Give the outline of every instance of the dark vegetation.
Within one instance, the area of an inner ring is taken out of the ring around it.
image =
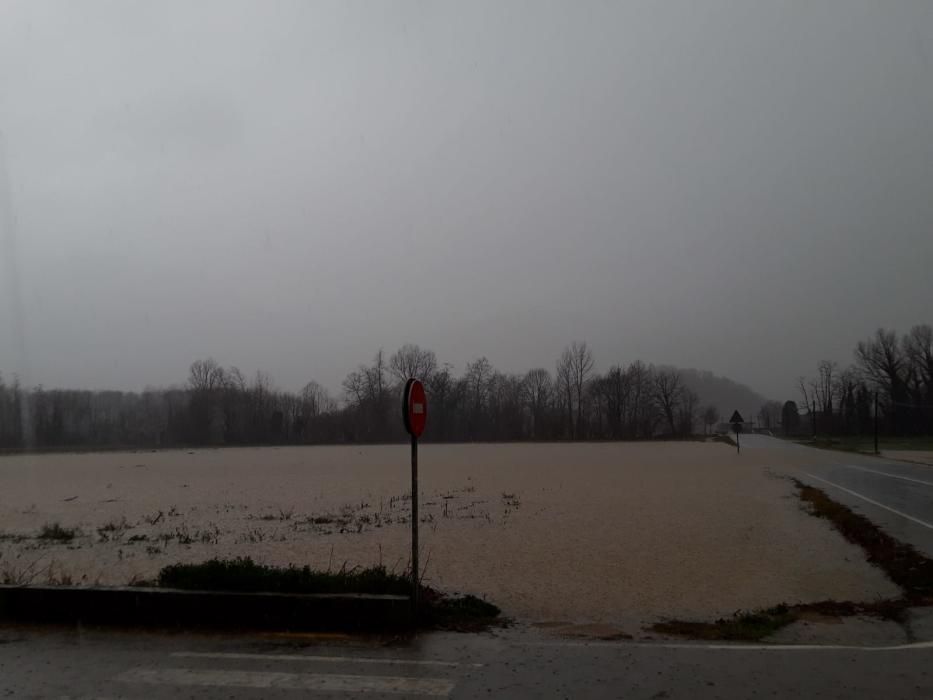
[[[230,560],[213,559],[200,564],[176,564],[165,567],[160,571],[156,583],[159,587],[189,590],[210,590],[244,592],[266,592],[308,594],[391,594],[408,596],[411,590],[410,579],[405,575],[389,570],[382,566],[322,571],[305,566],[274,567],[256,563],[249,558],[237,558]],[[500,611],[495,605],[471,595],[461,596],[449,596],[423,584],[419,591],[420,602],[419,617],[422,624],[435,627],[464,628],[488,625],[498,618]]]
[[[819,362],[817,378],[800,378],[798,385],[806,415],[800,416],[796,404],[787,408],[790,418],[784,418],[785,433],[792,435],[813,435],[831,441],[836,437],[842,438],[838,443],[823,446],[856,448],[860,451],[867,441],[856,437],[870,438],[874,431],[874,407],[876,394],[878,399],[878,426],[881,436],[933,436],[933,327],[925,324],[912,327],[908,333],[899,337],[894,330],[879,329],[868,339],[857,344],[854,354],[855,364],[841,369],[836,363],[828,360]]]
[[[410,580],[405,576],[389,571],[383,566],[325,571],[315,570],[307,566],[274,567],[256,563],[248,556],[227,560],[215,559],[199,564],[175,564],[164,567],[158,575],[157,586],[190,590],[217,590],[243,592],[310,593],[358,593],[407,595],[410,590]]]
[[[80,531],[76,528],[68,528],[62,527],[58,522],[53,523],[48,523],[42,526],[37,536],[38,539],[65,542],[71,542],[76,536],[80,535]]]
[[[166,389],[147,389],[141,393],[23,388],[16,379],[6,384],[0,376],[0,449],[55,449],[148,448],[196,445],[308,444],[403,441],[405,437],[398,415],[400,386],[410,375],[423,379],[429,395],[429,441],[496,441],[589,439],[647,439],[664,436],[687,437],[703,424],[707,430],[718,421],[721,412],[760,404],[762,398],[742,385],[706,372],[650,365],[640,361],[610,367],[604,374],[596,373],[591,349],[584,343],[574,343],[561,354],[553,371],[538,367],[520,375],[497,371],[484,356],[468,363],[463,373],[456,375],[451,365],[439,363],[433,352],[408,344],[389,357],[380,349],[369,365],[361,365],[346,376],[339,401],[313,380],[297,393],[275,389],[268,375],[258,371],[249,381],[237,367],[224,368],[211,358],[192,363],[185,385]]]
[[[874,454],[874,442],[872,436],[840,436],[820,435],[805,439],[798,439],[797,442],[811,447],[866,454]],[[879,437],[878,448],[880,452],[904,450],[933,451],[933,437],[918,435],[919,436],[885,437]]]
[[[652,628],[656,633],[681,636],[710,641],[757,641],[774,633],[797,619],[796,615],[785,605],[779,605],[772,608],[753,612],[739,612],[729,618],[722,618],[712,623],[704,622],[673,620],[655,624]]]
[[[808,604],[787,605],[783,604],[759,611],[740,611],[731,617],[719,619],[713,622],[670,620],[655,624],[651,629],[658,633],[708,640],[758,641],[796,621],[810,616],[839,617],[862,615],[903,622],[908,607],[933,605],[933,561],[911,546],[890,536],[866,518],[830,498],[821,490],[794,479],[801,500],[813,516],[826,519],[850,542],[862,548],[869,562],[883,570],[903,591],[902,598],[864,603],[845,601],[824,601]]]
[[[831,499],[821,490],[795,480],[802,501],[807,505],[814,516],[826,519],[850,542],[861,547],[865,551],[868,561],[884,570],[891,580],[904,589],[906,599],[911,603],[922,604],[933,602],[933,561],[908,544],[901,542],[887,534],[862,515],[857,514],[847,507]]]

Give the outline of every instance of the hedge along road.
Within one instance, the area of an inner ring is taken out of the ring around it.
[[[895,538],[911,544],[927,555],[933,557],[933,467],[893,460],[888,457],[877,457],[814,449],[762,435],[743,435],[743,450],[760,451],[755,456],[757,462],[766,453],[783,466],[792,470],[792,475],[811,486],[821,489],[831,498],[848,506],[867,517]]]

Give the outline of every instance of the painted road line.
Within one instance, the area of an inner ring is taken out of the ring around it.
[[[277,654],[248,653],[180,652],[170,653],[171,657],[189,658],[248,660],[296,661],[313,662],[349,663],[400,665],[412,665],[442,667],[472,667],[479,668],[485,665],[480,663],[468,663],[434,660],[364,657],[297,655]]]
[[[282,690],[302,690],[337,693],[358,693],[371,692],[397,694],[407,696],[415,695],[447,697],[454,688],[455,682],[445,678],[418,678],[383,676],[248,671],[236,670],[201,670],[177,668],[161,669],[149,669],[139,668],[127,671],[115,677],[115,681],[129,684],[170,685],[196,687],[248,688]]]
[[[716,644],[692,643],[634,642],[538,642],[518,643],[517,646],[599,648],[627,649],[632,648],[710,651],[732,651],[736,652],[749,651],[845,651],[872,652],[913,651],[933,650],[933,641],[883,646],[876,646],[793,644]]]
[[[900,475],[875,470],[853,465],[842,465],[848,468],[870,473],[881,475],[892,478],[910,482],[916,483],[933,487],[933,482],[907,477]]]
[[[927,522],[902,512],[872,499],[862,494],[858,493],[840,485],[804,471],[803,474],[811,478],[829,485],[878,507],[882,508],[908,520],[932,530],[933,530],[933,524]]]

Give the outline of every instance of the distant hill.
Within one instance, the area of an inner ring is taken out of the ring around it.
[[[685,385],[699,395],[701,407],[711,404],[718,408],[722,421],[727,421],[734,410],[738,410],[745,420],[756,418],[761,407],[767,399],[745,385],[734,381],[726,377],[718,376],[709,371],[693,369],[679,369]]]

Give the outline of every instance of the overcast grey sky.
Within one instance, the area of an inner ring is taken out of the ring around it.
[[[311,2],[3,2],[0,6],[0,256],[0,371],[50,386],[135,389],[184,381],[191,360],[209,355],[250,373],[261,367],[283,388],[296,389],[312,378],[336,390],[345,373],[383,347],[418,342],[458,368],[482,353],[502,370],[551,367],[563,346],[576,338],[591,343],[599,367],[638,359],[715,370],[777,399],[795,397],[794,379],[824,357],[849,362],[853,344],[880,325],[902,330],[933,317],[933,2],[747,2]]]

